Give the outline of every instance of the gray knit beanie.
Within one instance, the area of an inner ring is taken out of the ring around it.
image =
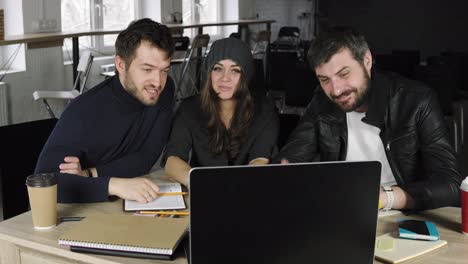
[[[205,60],[203,70],[204,68],[204,77],[210,72],[215,63],[227,59],[229,59],[237,63],[241,68],[248,83],[253,76],[254,72],[254,67],[252,54],[250,49],[248,45],[244,42],[236,38],[225,38],[216,41],[212,44],[209,52]]]

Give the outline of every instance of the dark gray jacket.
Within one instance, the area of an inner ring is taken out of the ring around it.
[[[454,205],[458,205],[460,201],[460,193],[459,188],[462,178],[457,169],[455,153],[450,143],[448,133],[440,107],[435,94],[431,89],[418,82],[403,78],[395,74],[373,71],[369,97],[369,107],[363,121],[381,129],[380,137],[385,147],[385,151],[390,165],[398,185],[412,196],[415,200],[417,209],[426,209]],[[316,89],[316,93],[300,123],[290,136],[287,143],[276,157],[275,161],[285,158],[292,162],[325,161],[345,160],[347,151],[347,129],[346,114],[328,98],[322,89]]]

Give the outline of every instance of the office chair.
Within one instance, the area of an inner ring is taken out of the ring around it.
[[[182,37],[184,32],[184,28],[169,28],[171,34],[173,38],[176,37]]]
[[[0,221],[7,219],[28,211],[29,203],[25,181],[26,177],[34,173],[36,162],[43,147],[55,126],[57,119],[53,118],[4,126],[0,127],[0,144],[1,148],[0,155]]]
[[[190,41],[189,37],[185,36],[180,36],[178,37],[173,37],[175,50],[178,51],[187,51],[189,47]]]
[[[190,41],[189,37],[185,36],[181,36],[177,37],[173,37],[175,51],[178,52],[185,52],[186,55],[187,50],[189,49]],[[180,64],[184,63],[185,59],[185,55],[184,56],[184,58],[172,58],[171,61],[171,66],[173,65]]]
[[[49,104],[47,100],[50,99],[68,100],[69,101],[75,98],[80,95],[83,91],[90,72],[91,67],[94,57],[92,53],[86,50],[82,55],[79,62],[77,69],[78,73],[73,86],[73,90],[53,91],[49,91],[39,90],[33,92],[33,97],[35,101],[42,99],[43,102],[51,117],[52,118],[56,118],[56,117]]]
[[[278,38],[287,37],[300,38],[300,30],[298,27],[288,26],[283,26],[285,27],[281,27],[278,33]]]
[[[229,35],[230,38],[234,38],[241,39],[241,36],[239,32],[234,32]]]
[[[253,58],[264,59],[267,51],[268,44],[270,43],[271,35],[271,31],[264,30],[258,31],[253,39],[254,43],[252,49]]]
[[[202,35],[198,35],[194,38],[190,47],[186,52],[181,66],[180,77],[178,81],[176,81],[177,86],[176,97],[180,99],[187,97],[195,93],[199,93],[199,88],[198,88],[200,68],[201,62],[206,55],[208,49],[208,45],[211,37],[207,34]],[[197,61],[195,77],[195,82],[189,77],[192,80],[193,84],[186,92],[183,91],[182,86],[184,82],[184,78],[189,70],[190,63],[194,60]],[[195,50],[197,52],[195,55]]]

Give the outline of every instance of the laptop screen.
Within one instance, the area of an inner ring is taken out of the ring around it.
[[[370,162],[339,162],[257,166],[242,166],[195,168],[190,171],[190,240],[192,264],[251,263],[372,263],[374,254],[381,166],[378,161]]]

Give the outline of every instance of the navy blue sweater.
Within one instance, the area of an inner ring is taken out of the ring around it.
[[[65,156],[75,156],[79,158],[83,169],[92,167],[96,167],[99,178],[88,178],[70,174],[58,173],[58,201],[63,203],[76,202],[99,202],[108,200],[108,186],[110,177],[130,178],[146,174],[157,160],[166,144],[171,123],[174,94],[174,82],[169,78],[157,104],[149,107],[144,105],[124,90],[117,76],[106,80],[89,91],[78,97],[66,108],[44,147],[37,162],[35,172],[60,172],[59,167]]]

